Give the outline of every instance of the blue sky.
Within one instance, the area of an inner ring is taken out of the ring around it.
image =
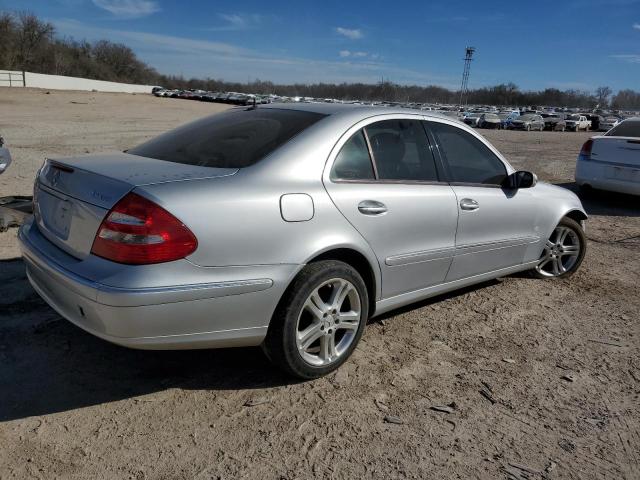
[[[520,0],[483,2],[459,0],[435,1],[315,1],[131,0],[0,0],[1,10],[29,10],[54,24],[59,34],[87,40],[106,39],[127,44],[144,60],[163,73],[241,81],[260,79],[278,82],[354,81],[377,82],[381,77],[403,84],[435,84],[455,89],[459,87],[465,45],[475,46],[477,50],[470,77],[470,88],[512,81],[522,89],[569,88],[592,90],[601,85],[609,85],[615,90],[626,88],[640,89],[640,0]]]

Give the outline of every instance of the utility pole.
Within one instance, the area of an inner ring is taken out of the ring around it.
[[[475,51],[475,47],[466,47],[466,54],[464,60],[464,67],[460,91],[460,107],[466,104],[466,95],[468,91],[468,82],[470,71],[470,67],[473,55]]]

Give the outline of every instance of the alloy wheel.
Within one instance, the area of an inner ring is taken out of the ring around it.
[[[349,348],[356,336],[361,321],[362,313],[361,301],[357,290],[351,282],[340,278],[335,278],[324,282],[312,291],[305,302],[298,318],[296,330],[296,343],[299,353],[304,361],[315,366],[327,366],[337,361]]]
[[[580,254],[580,240],[576,232],[572,229],[563,225],[559,225],[553,232],[546,244],[538,265],[535,268],[540,275],[548,277],[557,277],[569,271],[575,266]]]

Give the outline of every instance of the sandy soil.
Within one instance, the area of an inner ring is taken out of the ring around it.
[[[581,270],[568,281],[539,281],[521,275],[490,282],[395,312],[370,324],[352,360],[334,374],[314,382],[294,383],[269,366],[259,349],[180,352],[147,352],[127,350],[98,340],[63,320],[37,297],[26,281],[12,232],[0,236],[0,300],[0,478],[274,478],[395,478],[636,479],[640,477],[640,294],[640,202],[633,198],[606,194],[584,201],[591,216],[588,226],[589,249]],[[0,195],[29,193],[35,172],[45,156],[124,149],[172,126],[222,108],[213,104],[128,95],[0,89],[0,128],[17,162],[0,180]],[[571,187],[575,156],[588,134],[483,131],[516,167],[531,169],[543,179]],[[452,404],[450,414],[431,409]]]

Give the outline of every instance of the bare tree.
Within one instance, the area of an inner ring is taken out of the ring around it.
[[[607,86],[601,86],[596,89],[595,95],[597,99],[598,103],[600,107],[604,107],[608,105],[608,99],[611,95],[613,93],[611,88]]]

